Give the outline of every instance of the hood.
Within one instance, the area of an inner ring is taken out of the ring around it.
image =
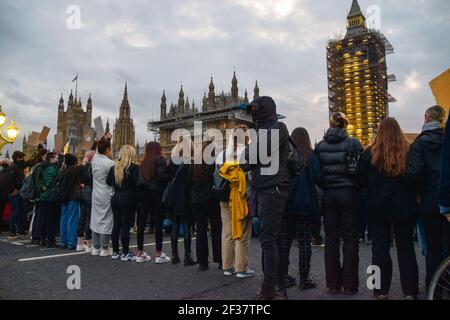
[[[257,110],[251,112],[252,118],[259,128],[266,123],[277,121],[276,105],[273,99],[270,97],[263,96],[256,99],[249,104],[248,107],[253,106],[257,107]]]
[[[329,143],[334,144],[338,143],[344,140],[348,137],[348,135],[345,129],[341,128],[330,128],[326,133],[324,136],[324,140]]]
[[[438,149],[442,147],[444,136],[444,131],[441,127],[440,129],[437,129],[428,131],[424,131],[418,138],[419,140],[419,138],[424,142],[432,149]]]

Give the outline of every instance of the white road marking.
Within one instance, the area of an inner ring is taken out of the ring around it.
[[[69,253],[52,255],[42,256],[38,257],[24,258],[17,260],[20,262],[24,262],[40,260],[47,259],[63,257],[71,256],[82,255],[86,254],[86,252],[72,252],[74,253]],[[152,246],[157,244],[155,243],[150,243],[148,244],[144,244],[144,246]],[[169,241],[164,241],[163,244],[171,243],[170,239]],[[129,247],[132,248],[136,248],[137,246],[138,245],[133,245]],[[184,240],[179,238],[178,242],[182,242]],[[197,238],[193,237],[192,239],[193,241]]]

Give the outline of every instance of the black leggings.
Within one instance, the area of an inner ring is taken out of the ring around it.
[[[144,242],[144,233],[149,213],[151,218],[153,218],[155,230],[155,235],[156,249],[157,253],[162,251],[163,234],[163,220],[162,199],[162,195],[160,192],[149,191],[145,192],[141,192],[139,195],[139,206],[137,218],[137,240],[138,250],[143,252]]]
[[[129,252],[130,232],[131,224],[133,216],[135,212],[135,208],[136,198],[133,193],[124,192],[122,193],[117,193],[112,197],[111,202],[113,214],[114,222],[111,237],[114,252],[119,252],[119,235],[121,240],[122,246],[122,250],[123,254],[127,254]]]
[[[201,203],[193,204],[192,206],[192,210],[194,214],[197,228],[196,233],[196,250],[198,263],[203,266],[208,264],[209,249],[208,248],[208,237],[207,235],[208,223],[211,227],[211,235],[213,258],[213,262],[221,263],[221,230],[222,228],[219,202],[210,199]]]

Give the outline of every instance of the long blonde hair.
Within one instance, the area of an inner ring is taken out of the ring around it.
[[[115,167],[114,171],[115,179],[117,185],[121,186],[126,172],[128,174],[129,167],[130,167],[132,162],[136,155],[136,151],[135,148],[129,145],[125,145],[121,148],[118,159],[115,163]]]

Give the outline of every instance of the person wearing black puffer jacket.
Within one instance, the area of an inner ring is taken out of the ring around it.
[[[339,112],[333,114],[330,119],[330,128],[326,133],[323,140],[316,145],[315,152],[319,159],[321,170],[321,187],[324,191],[322,206],[325,230],[325,263],[327,288],[330,294],[338,294],[343,286],[346,295],[353,295],[358,292],[359,282],[358,276],[359,252],[359,216],[358,201],[359,197],[357,175],[349,170],[349,158],[352,153],[357,160],[363,149],[359,141],[349,136],[346,130],[348,123],[346,116]],[[343,240],[343,265],[340,261],[340,236]]]
[[[426,264],[426,284],[428,288],[435,271],[446,257],[444,253],[445,245],[445,238],[447,223],[446,218],[440,214],[438,198],[439,182],[441,170],[441,155],[444,136],[444,129],[446,114],[446,110],[442,107],[437,105],[427,109],[425,116],[425,123],[421,133],[411,146],[405,178],[408,185],[412,187],[416,193],[419,199],[419,211],[423,224],[427,243]]]

